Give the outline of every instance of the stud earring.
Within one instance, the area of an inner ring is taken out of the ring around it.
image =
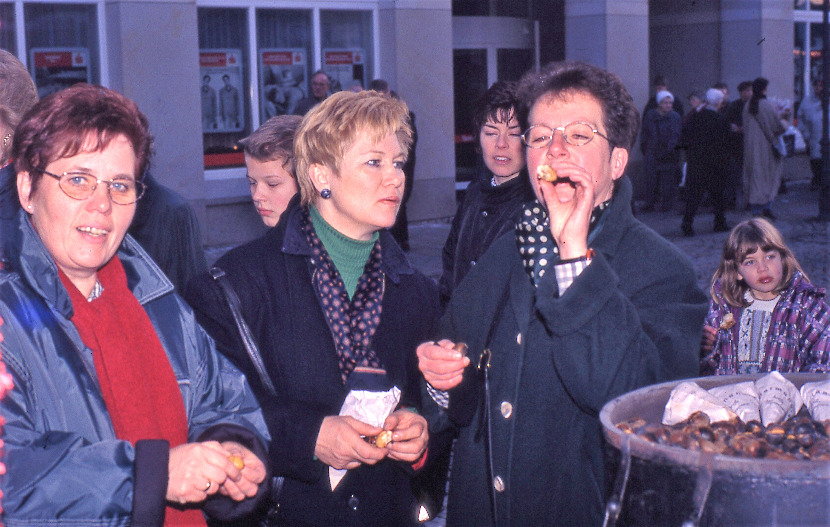
[[[330,199],[332,194],[330,189],[328,188],[323,188],[320,192],[321,197],[324,199]]]
[[[28,206],[27,204],[27,209],[31,211],[33,208],[33,207],[30,203]]]

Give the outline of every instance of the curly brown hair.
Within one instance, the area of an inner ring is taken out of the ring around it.
[[[549,63],[539,71],[531,71],[525,74],[519,82],[518,97],[521,103],[518,117],[523,129],[527,129],[530,110],[540,98],[547,97],[557,98],[576,92],[588,93],[599,102],[602,108],[604,123],[611,145],[630,151],[636,141],[640,118],[632,97],[618,75],[593,65],[575,61]]]
[[[122,135],[128,139],[136,155],[135,175],[137,180],[141,180],[150,160],[152,143],[147,120],[133,101],[113,90],[100,86],[79,83],[43,98],[25,116],[15,131],[12,154],[17,172],[28,172],[32,180],[32,191],[36,189],[43,176],[42,169],[55,160],[74,156],[84,151],[99,152],[106,148],[114,138]]]

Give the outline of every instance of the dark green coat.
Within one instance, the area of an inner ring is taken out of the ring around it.
[[[707,310],[707,299],[697,286],[690,260],[676,248],[631,215],[631,185],[626,177],[616,184],[615,195],[592,246],[597,256],[559,299],[553,271],[546,274],[536,290],[522,265],[513,232],[500,237],[455,291],[442,322],[442,337],[468,343],[475,364],[493,324],[491,379],[495,475],[503,479],[504,489],[497,497],[498,526],[601,526],[605,491],[599,410],[611,398],[642,386],[673,379],[697,376],[701,326]],[[447,526],[486,526],[493,525],[484,442],[475,438],[479,422],[477,409],[481,400],[476,374],[471,364],[461,385],[450,392],[450,416],[461,429],[452,464]],[[495,309],[505,289],[509,287],[504,308],[499,316]]]

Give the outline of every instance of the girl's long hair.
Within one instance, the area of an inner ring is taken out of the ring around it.
[[[734,227],[725,241],[721,261],[713,277],[710,293],[715,299],[715,284],[720,280],[722,294],[727,303],[735,307],[747,307],[749,304],[744,297],[749,288],[748,284],[739,277],[738,265],[749,255],[759,250],[763,252],[775,250],[781,255],[783,271],[782,281],[774,291],[777,294],[789,287],[796,272],[801,272],[805,280],[809,281],[806,275],[792,252],[786,245],[780,232],[768,221],[762,218],[754,218],[745,221]]]

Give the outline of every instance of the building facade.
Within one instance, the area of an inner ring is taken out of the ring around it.
[[[151,169],[157,179],[191,199],[200,217],[206,245],[235,244],[259,235],[264,230],[250,203],[250,194],[237,142],[273,114],[290,113],[299,99],[309,94],[311,73],[323,68],[337,90],[384,77],[416,114],[419,134],[414,190],[408,209],[412,221],[453,215],[457,180],[463,184],[477,169],[469,116],[472,103],[495,79],[512,79],[553,59],[585,60],[619,73],[641,108],[649,96],[651,77],[664,74],[677,96],[724,80],[733,90],[739,81],[764,76],[771,80],[769,93],[790,100],[800,95],[820,66],[820,9],[809,0],[699,0],[690,3],[659,0],[221,0],[0,0],[0,47],[14,52],[31,70],[42,95],[81,80],[106,85],[134,99],[149,119],[157,146]]]

